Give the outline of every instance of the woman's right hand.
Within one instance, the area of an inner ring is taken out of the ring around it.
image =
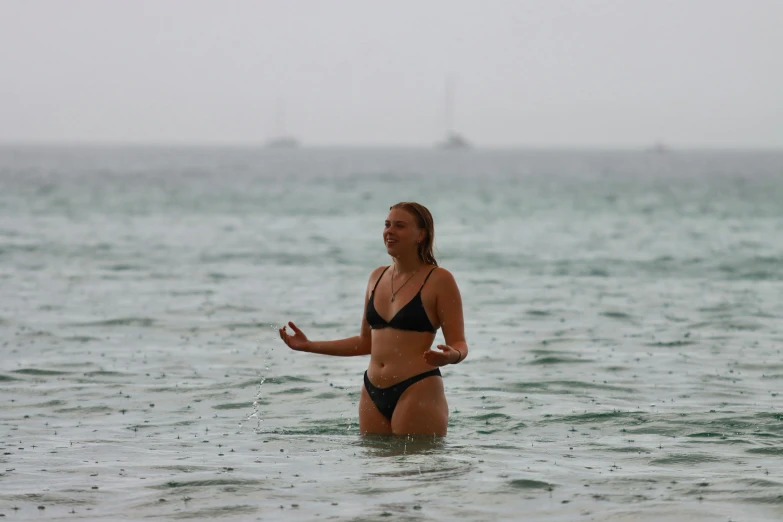
[[[306,351],[309,345],[309,341],[305,335],[293,322],[289,322],[288,325],[293,331],[295,335],[289,335],[286,330],[285,326],[279,329],[280,337],[287,346],[294,350],[301,351]]]

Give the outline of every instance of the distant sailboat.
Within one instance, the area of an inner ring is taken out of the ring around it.
[[[279,101],[277,105],[276,116],[276,136],[266,142],[266,148],[275,149],[293,149],[301,147],[299,141],[294,137],[287,134],[285,126],[285,116],[283,104]]]
[[[289,149],[301,147],[299,142],[296,138],[284,136],[282,137],[274,138],[267,141],[266,146],[267,148],[282,149]]]
[[[446,96],[445,110],[446,126],[447,132],[444,140],[437,144],[437,148],[451,150],[469,149],[473,147],[466,138],[454,130],[454,91],[453,80],[449,78],[446,84],[446,89],[445,98]]]
[[[662,142],[657,142],[646,149],[649,152],[660,154],[664,154],[670,152],[671,150],[669,146]]]
[[[444,140],[438,144],[438,148],[445,149],[468,149],[473,147],[462,135],[455,133],[449,133]]]

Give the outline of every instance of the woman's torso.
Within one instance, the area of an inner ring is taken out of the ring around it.
[[[413,331],[386,325],[372,329],[372,346],[370,363],[368,369],[368,376],[377,387],[388,387],[409,377],[434,369],[424,360],[424,353],[429,350],[435,337],[435,333],[427,331]],[[383,273],[378,280],[374,290],[370,289],[368,308],[373,307],[383,323],[399,323],[401,327],[414,327],[421,328],[426,323],[436,329],[440,326],[436,310],[437,298],[437,288],[430,276],[434,266],[425,266],[402,288],[395,295],[395,300],[391,302],[390,269]]]

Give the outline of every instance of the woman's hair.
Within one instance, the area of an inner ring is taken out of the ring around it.
[[[415,202],[400,202],[391,206],[389,210],[396,209],[401,209],[407,211],[416,218],[418,227],[426,231],[426,236],[424,240],[418,244],[418,253],[421,260],[425,263],[439,266],[433,254],[434,238],[435,233],[434,228],[434,220],[429,210],[424,206]]]

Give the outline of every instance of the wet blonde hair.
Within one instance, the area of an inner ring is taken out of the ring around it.
[[[415,202],[400,202],[391,206],[389,210],[396,209],[401,209],[406,211],[416,218],[417,226],[427,232],[424,240],[418,243],[418,253],[420,258],[424,263],[438,266],[433,252],[435,231],[434,230],[434,220],[429,210],[424,206]]]

